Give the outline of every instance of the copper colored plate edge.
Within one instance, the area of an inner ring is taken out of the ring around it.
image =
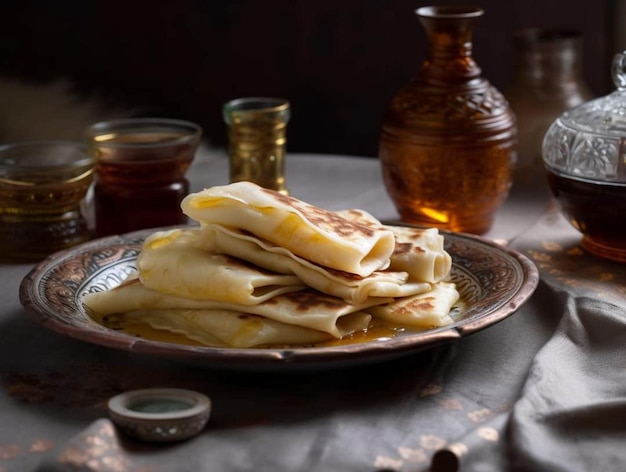
[[[404,335],[388,340],[318,348],[247,349],[200,347],[182,345],[141,339],[115,331],[87,331],[82,327],[58,321],[49,317],[33,299],[33,285],[58,261],[116,244],[128,244],[131,239],[140,239],[161,228],[157,228],[94,240],[50,256],[35,266],[23,279],[19,288],[19,298],[27,314],[36,322],[58,333],[93,344],[137,353],[199,362],[208,366],[251,369],[266,368],[283,368],[289,366],[310,366],[322,368],[382,361],[422,351],[446,344],[489,327],[507,318],[516,312],[533,294],[539,283],[539,272],[534,263],[520,252],[479,236],[441,231],[444,237],[454,240],[472,240],[493,250],[507,255],[517,263],[524,277],[517,291],[503,304],[490,313],[425,332]]]
[[[483,316],[471,322],[467,322],[462,325],[457,327],[464,335],[473,333],[479,331],[505,319],[515,313],[533,294],[537,288],[540,280],[540,275],[537,266],[526,256],[519,251],[485,238],[471,234],[463,233],[455,233],[442,230],[438,230],[446,237],[456,237],[460,239],[472,240],[485,245],[501,253],[506,254],[519,264],[525,279],[517,291],[504,305],[500,307],[494,312]],[[463,332],[468,330],[468,334]]]

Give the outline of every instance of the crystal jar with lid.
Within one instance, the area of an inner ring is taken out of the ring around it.
[[[549,184],[561,211],[567,219],[582,235],[581,246],[591,253],[615,261],[626,262],[626,173],[626,51],[614,55],[612,66],[612,75],[616,90],[608,95],[586,102],[560,115],[550,126],[544,137],[542,148],[543,161],[547,171]]]

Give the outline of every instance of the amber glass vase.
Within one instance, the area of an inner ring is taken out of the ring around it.
[[[379,152],[385,186],[403,221],[460,232],[483,234],[491,228],[496,211],[508,195],[516,159],[516,130],[515,117],[503,95],[484,78],[481,70],[472,57],[472,33],[475,20],[483,14],[483,10],[476,7],[452,6],[420,7],[416,12],[426,32],[428,47],[427,58],[413,79],[395,95],[383,118]]]

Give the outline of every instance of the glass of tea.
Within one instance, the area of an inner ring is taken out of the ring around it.
[[[82,143],[59,141],[38,141],[10,144],[0,146],[0,259],[7,261],[38,261],[55,252],[88,240],[90,235],[85,213],[85,199],[93,177],[93,161]]]
[[[87,140],[89,151],[95,161],[95,176],[93,205],[95,217],[95,231],[97,236],[120,234],[140,229],[185,224],[187,220],[180,207],[181,200],[189,193],[189,182],[184,175],[192,162],[202,134],[201,126],[188,121],[163,118],[129,118],[96,123],[87,129]]]
[[[230,182],[251,181],[265,188],[272,189],[284,194],[288,193],[285,182],[286,129],[290,118],[290,103],[283,98],[250,97],[237,99],[227,102],[223,107],[223,116],[228,128],[229,153],[230,165]]]

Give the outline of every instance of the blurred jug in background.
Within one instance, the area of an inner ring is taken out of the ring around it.
[[[582,77],[582,35],[574,31],[527,29],[516,33],[514,40],[514,67],[512,80],[505,94],[517,118],[518,136],[518,160],[515,173],[515,185],[537,185],[546,181],[541,151],[544,135],[553,121],[565,111],[592,99],[592,94]]]

